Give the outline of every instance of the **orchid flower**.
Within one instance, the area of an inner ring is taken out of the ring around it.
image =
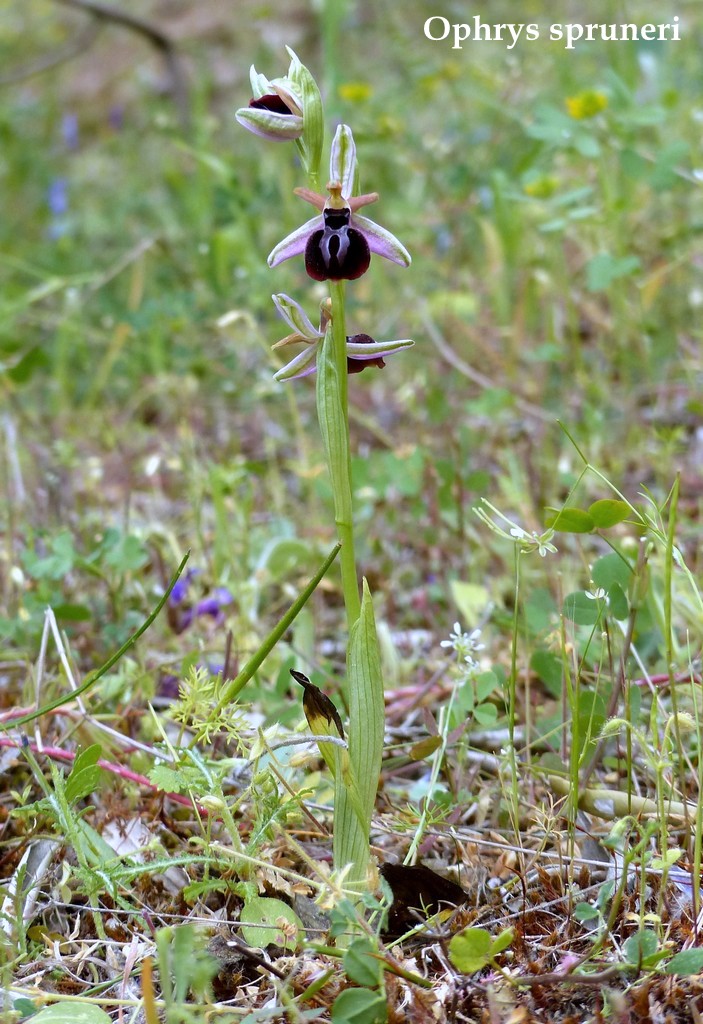
[[[302,343],[305,347],[274,375],[274,379],[287,382],[316,372],[318,351],[327,330],[332,328],[328,299],[321,304],[319,329],[314,326],[300,305],[290,297],[282,293],[272,296],[280,315],[292,329],[292,332],[272,347],[276,349]],[[383,356],[393,354],[415,344],[411,339],[378,342],[365,333],[346,337],[347,373],[357,373],[371,365],[381,368],[385,365]]]
[[[305,188],[296,188],[294,193],[315,207],[320,213],[302,225],[280,242],[268,256],[268,265],[273,267],[294,256],[304,254],[306,273],[315,280],[353,280],[363,275],[369,267],[372,252],[402,266],[410,266],[411,257],[400,241],[387,230],[366,217],[356,214],[359,209],[378,200],[378,193],[352,196],[356,176],[356,156],[352,133],[346,125],[340,125],[333,141],[330,163],[330,180],[327,186],[328,198]]]

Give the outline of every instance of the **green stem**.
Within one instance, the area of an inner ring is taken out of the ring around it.
[[[518,765],[515,744],[516,698],[517,680],[517,657],[519,633],[519,617],[521,554],[519,546],[515,544],[515,590],[513,624],[511,650],[511,667],[508,682],[508,710],[509,748],[511,783],[510,811],[517,842],[520,848],[519,795]]]
[[[349,630],[359,617],[360,609],[359,589],[355,558],[353,524],[351,463],[349,433],[348,396],[344,283],[340,281],[330,281],[330,293],[332,304],[332,331],[334,362],[337,372],[335,376],[338,383],[337,400],[341,409],[344,431],[345,452],[329,453],[330,460],[335,459],[344,477],[341,495],[335,492],[335,517],[339,540],[342,546],[340,555],[343,592],[347,616],[347,623]]]

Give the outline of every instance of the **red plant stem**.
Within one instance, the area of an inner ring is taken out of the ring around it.
[[[648,678],[640,678],[633,681],[632,685],[643,687],[648,685],[661,686],[668,684],[670,681],[670,677],[668,673],[661,673],[663,674],[653,675]],[[683,672],[674,677],[674,682],[679,683],[691,682],[700,685],[703,680],[700,674]]]
[[[120,777],[136,783],[162,795],[176,803],[190,808],[194,807],[194,802],[187,797],[179,794],[162,791],[146,777],[123,766],[100,758],[96,763],[107,771]],[[40,749],[36,742],[28,742],[28,746],[34,753],[42,754],[55,760],[71,763],[75,760],[76,754],[57,747],[44,746]],[[6,736],[0,736],[0,747],[14,748],[21,750],[24,744]],[[212,813],[206,808],[196,802],[195,806],[200,813],[207,815]]]

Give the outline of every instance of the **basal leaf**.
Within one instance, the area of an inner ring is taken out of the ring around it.
[[[241,933],[246,942],[255,947],[262,947],[273,945],[292,950],[297,948],[303,925],[295,911],[280,899],[256,896],[247,901],[239,914],[242,924]]]
[[[101,745],[96,743],[80,751],[75,758],[71,774],[76,774],[86,768],[95,766],[100,758],[102,753]]]
[[[453,936],[449,944],[449,957],[456,968],[463,973],[468,974],[474,973],[485,967],[489,962],[492,950],[492,941],[490,933],[482,928],[474,928],[470,927]]]
[[[68,802],[72,804],[94,792],[98,789],[101,779],[103,770],[98,766],[93,766],[84,769],[78,772],[72,772],[66,782],[65,795]]]
[[[495,956],[506,949],[511,945],[515,935],[515,928],[509,927],[500,933],[493,941],[491,947],[491,956]]]
[[[74,803],[93,792],[98,788],[101,778],[103,769],[98,766],[97,762],[103,750],[99,744],[94,744],[79,752],[75,759],[72,769],[66,781],[65,788],[65,795],[68,803]]]
[[[643,929],[637,932],[628,938],[624,944],[623,951],[626,959],[628,963],[635,965],[641,964],[656,953],[658,948],[658,941],[656,936],[652,930]]]
[[[703,948],[692,948],[680,952],[673,956],[663,969],[665,973],[686,976],[703,973]]]
[[[73,1002],[58,1002],[44,1008],[30,1019],[37,1024],[111,1024],[111,1017],[97,1005],[75,1001]]]
[[[530,668],[542,681],[551,695],[555,697],[561,695],[563,666],[561,658],[549,651],[542,649],[533,651],[530,661]]]
[[[609,607],[610,614],[617,620],[622,621],[628,617],[630,609],[629,603],[626,595],[618,583],[613,583],[608,591]]]

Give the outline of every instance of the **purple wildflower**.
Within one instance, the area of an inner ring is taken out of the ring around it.
[[[175,632],[180,633],[190,627],[195,619],[201,617],[209,617],[218,622],[224,621],[225,616],[224,609],[234,603],[234,598],[231,592],[226,587],[216,587],[212,593],[196,601],[189,600],[189,593],[193,579],[201,573],[200,569],[194,568],[187,571],[176,583],[172,590],[168,600],[169,622]]]
[[[56,218],[65,215],[68,211],[68,205],[67,182],[65,178],[56,178],[51,181],[47,191],[47,203],[50,211]]]
[[[74,151],[78,149],[80,143],[78,119],[76,114],[70,112],[63,115],[61,123],[61,134],[63,143],[67,150]]]
[[[177,581],[173,587],[169,596],[168,603],[172,606],[176,606],[182,604],[185,599],[190,588],[191,583],[194,577],[200,574],[201,570],[194,568],[190,568]]]
[[[111,107],[108,113],[108,122],[113,131],[118,132],[122,130],[124,126],[125,114],[124,106],[118,104]]]

